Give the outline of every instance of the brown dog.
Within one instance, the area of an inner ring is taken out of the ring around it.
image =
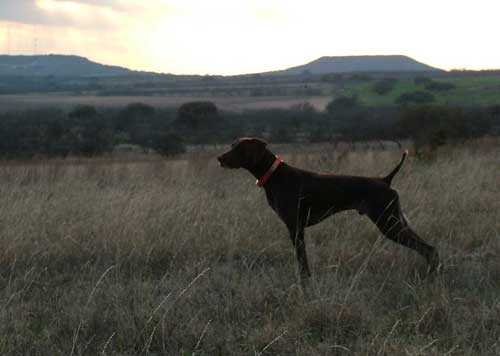
[[[439,257],[434,247],[427,244],[411,229],[400,207],[398,193],[390,187],[392,179],[400,169],[407,155],[406,151],[398,165],[386,178],[374,178],[315,173],[292,167],[282,161],[267,149],[267,145],[264,141],[254,138],[241,138],[232,144],[231,150],[218,157],[221,167],[234,169],[245,168],[258,179],[257,184],[264,188],[269,205],[278,215],[288,228],[291,240],[295,247],[301,276],[306,277],[310,275],[304,239],[304,228],[311,226],[340,211],[355,209],[361,214],[366,214],[386,237],[416,251],[426,258],[431,273],[439,266]]]

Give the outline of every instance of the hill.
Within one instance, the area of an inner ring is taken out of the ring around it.
[[[80,56],[54,55],[14,56],[0,55],[0,76],[24,76],[87,77],[108,77],[127,76],[137,74],[148,74],[155,75],[155,73],[139,72],[117,66],[104,65]],[[437,72],[441,70],[419,62],[409,57],[397,55],[380,56],[358,56],[322,57],[309,63],[287,69],[261,74],[268,75],[300,75],[306,73],[315,74],[361,72]]]
[[[309,63],[280,71],[272,72],[272,74],[287,75],[297,75],[305,73],[316,74],[338,73],[361,72],[433,72],[441,70],[419,62],[409,57],[400,55],[375,55],[373,56],[349,56],[327,57],[322,57]]]
[[[7,76],[45,76],[68,77],[106,77],[128,75],[138,73],[122,67],[105,65],[94,62],[86,58],[78,56],[56,55],[13,56],[5,55],[0,55],[0,75]]]

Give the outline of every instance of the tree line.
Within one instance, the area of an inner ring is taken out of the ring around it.
[[[121,145],[132,145],[146,153],[154,152],[164,155],[173,155],[186,152],[186,145],[227,143],[240,136],[262,136],[273,142],[318,142],[402,139],[411,138],[417,147],[428,145],[436,146],[488,134],[498,134],[500,129],[500,106],[466,108],[432,105],[405,105],[383,108],[363,107],[356,97],[340,96],[331,101],[322,113],[306,102],[288,109],[271,109],[236,112],[221,112],[213,102],[190,102],[182,105],[177,109],[159,109],[140,103],[135,103],[119,109],[97,109],[92,106],[78,106],[69,111],[51,108],[0,113],[0,158],[7,159],[30,158],[36,157],[97,156],[111,152]]]

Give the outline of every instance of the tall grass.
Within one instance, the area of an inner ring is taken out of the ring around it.
[[[2,165],[0,171],[0,353],[7,355],[135,355],[139,354],[194,355],[334,354],[399,355],[491,355],[500,353],[500,197],[497,147],[489,150],[461,148],[444,150],[432,163],[410,159],[394,181],[404,209],[418,234],[439,249],[445,267],[434,279],[424,278],[425,262],[413,252],[384,239],[368,220],[353,212],[339,214],[305,232],[314,277],[305,290],[297,283],[295,258],[285,229],[268,206],[263,195],[247,172],[219,170],[212,156],[189,156],[183,161],[113,162],[102,164],[97,161],[75,163],[51,162],[35,165]],[[290,163],[310,169],[362,175],[386,175],[399,159],[399,153],[377,151],[333,152],[327,147],[316,149],[310,147],[283,154]]]

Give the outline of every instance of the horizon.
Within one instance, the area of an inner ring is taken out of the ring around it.
[[[500,68],[500,49],[492,45],[495,31],[495,14],[500,13],[500,4],[485,0],[478,0],[475,5],[447,0],[435,4],[428,0],[422,0],[416,5],[402,4],[395,0],[382,0],[376,4],[360,0],[330,4],[316,0],[287,2],[280,0],[244,0],[240,1],[220,0],[208,3],[197,0],[152,0],[146,5],[127,0],[2,0],[0,7],[0,54],[17,55],[77,55],[102,64],[119,66],[135,70],[162,73],[192,75],[232,75],[268,72],[306,64],[321,57],[403,55],[430,66],[446,70],[484,70]]]
[[[97,64],[100,65],[110,66],[132,71],[156,74],[161,75],[174,75],[181,76],[185,75],[190,76],[204,76],[204,74],[194,73],[186,74],[180,73],[176,74],[164,72],[146,71],[139,71],[132,68],[124,67],[113,64],[103,63],[99,62],[94,59],[79,55],[53,53],[41,54],[6,54],[0,53],[0,56],[15,57],[48,57],[52,56],[59,57],[73,57],[85,59]],[[305,63],[295,65],[291,67],[283,68],[267,72],[251,73],[221,74],[212,74],[209,76],[219,76],[224,77],[237,76],[254,75],[271,73],[284,71],[310,64],[324,58],[333,58],[337,59],[342,58],[377,57],[400,57],[412,59],[415,63],[428,64],[420,62],[416,59],[404,55],[394,54],[385,54],[381,55],[377,54],[372,55],[355,55],[333,56],[322,56]],[[447,71],[440,68],[432,67],[438,71]],[[490,69],[493,70],[500,70],[500,69]]]

